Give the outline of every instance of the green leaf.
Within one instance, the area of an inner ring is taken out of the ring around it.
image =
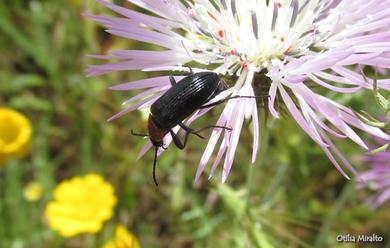
[[[371,154],[375,154],[388,150],[390,144],[386,144],[382,146],[371,151],[370,152]]]
[[[266,234],[261,230],[255,230],[257,231],[253,231],[254,235],[259,246],[259,247],[266,248],[275,248],[269,240]]]
[[[53,110],[53,106],[51,102],[45,99],[41,98],[31,95],[27,96],[20,96],[12,98],[10,102],[10,106],[11,106],[18,109],[25,109],[36,110],[45,112],[49,112]]]
[[[383,128],[385,127],[385,123],[375,120],[372,116],[368,115],[369,114],[368,113],[361,111],[364,115],[365,114],[369,116],[367,117],[357,112],[356,113],[357,117],[362,121],[367,124],[374,127]],[[370,119],[372,118],[373,120]]]
[[[377,85],[377,71],[375,68],[375,73],[373,81],[373,90],[375,98],[380,106],[381,106],[383,110],[387,112],[390,108],[390,104],[388,100],[379,93]]]
[[[218,187],[218,193],[230,210],[231,209],[236,215],[237,216],[243,216],[245,212],[246,206],[246,202],[243,198],[243,197],[246,193],[247,192],[243,190],[239,191],[236,191],[229,187],[229,186],[223,184]]]

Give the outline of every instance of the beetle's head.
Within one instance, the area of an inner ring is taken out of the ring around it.
[[[165,136],[166,132],[162,129],[157,126],[156,123],[153,118],[152,115],[149,115],[148,122],[148,127],[150,140],[155,147],[163,147],[163,137]]]
[[[157,162],[157,158],[158,148],[161,147],[164,149],[166,149],[164,146],[163,139],[164,137],[167,133],[167,131],[157,126],[155,121],[152,115],[150,113],[148,120],[148,124],[149,136],[150,140],[154,146],[155,148],[154,158],[153,167],[153,179],[157,187],[158,185],[155,174],[155,170]]]
[[[150,140],[153,145],[153,146],[158,147],[163,147],[163,145],[164,145],[162,140],[156,140],[152,138],[154,137],[150,137]]]
[[[153,179],[156,185],[157,187],[158,185],[155,175],[155,171],[157,160],[158,147],[162,147],[163,149],[167,149],[164,147],[163,138],[167,133],[167,131],[158,127],[151,114],[149,116],[148,122],[148,126],[149,134],[142,134],[136,133],[131,130],[131,134],[136,136],[147,137],[148,137],[155,148],[154,158],[153,167]]]

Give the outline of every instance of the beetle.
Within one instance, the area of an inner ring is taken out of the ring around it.
[[[178,82],[171,76],[169,77],[172,87],[169,89],[151,105],[150,112],[148,119],[148,135],[134,133],[131,129],[131,133],[136,136],[143,136],[149,137],[151,142],[155,148],[153,168],[153,177],[154,183],[158,186],[155,174],[158,148],[161,147],[166,150],[163,143],[163,139],[169,132],[172,137],[174,144],[180,149],[185,149],[189,134],[193,134],[201,138],[204,138],[197,133],[209,128],[220,128],[232,130],[230,127],[212,125],[196,130],[193,129],[183,124],[183,120],[189,116],[195,111],[199,109],[211,107],[221,103],[230,99],[239,98],[257,98],[257,96],[234,96],[225,98],[209,104],[204,105],[222,92],[228,88],[224,81],[216,73],[207,71],[195,73],[190,69],[191,73]],[[172,129],[178,124],[185,132],[183,143]]]

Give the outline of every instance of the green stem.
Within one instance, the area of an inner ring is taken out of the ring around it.
[[[345,206],[347,202],[353,194],[355,189],[354,184],[353,182],[347,182],[344,187],[340,195],[327,215],[324,220],[314,244],[314,247],[328,247],[328,245],[325,245],[326,242],[332,227],[337,223],[337,219],[341,211],[342,211]]]

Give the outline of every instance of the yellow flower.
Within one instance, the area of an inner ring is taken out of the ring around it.
[[[83,177],[77,177],[61,182],[54,191],[53,195],[54,199],[48,203],[45,212],[49,226],[53,229],[58,231],[64,237],[70,237],[82,233],[97,233],[102,227],[103,222],[111,218],[117,200],[114,194],[114,190],[111,184],[107,183],[100,175],[94,174],[89,174]]]
[[[23,194],[25,199],[30,202],[34,202],[40,199],[42,195],[42,187],[40,183],[36,182],[31,182],[29,183],[28,183],[24,189],[24,190]]]
[[[135,236],[130,232],[129,233],[125,226],[121,225],[117,225],[116,229],[115,230],[115,234],[114,238],[106,243],[102,248],[140,248],[140,246],[139,242]]]
[[[32,129],[30,121],[22,114],[18,112],[8,108],[0,108],[0,164],[1,164],[10,158],[20,158],[27,154],[28,146],[32,133]]]

